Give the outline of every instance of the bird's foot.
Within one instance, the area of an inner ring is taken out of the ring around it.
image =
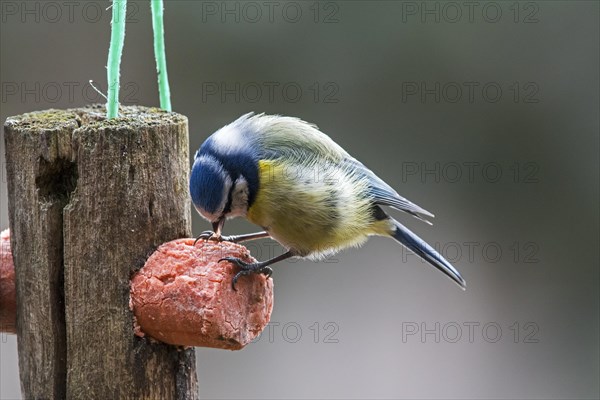
[[[209,240],[219,242],[223,241],[224,239],[222,235],[218,235],[214,232],[209,230],[205,231],[203,231],[195,240],[193,245],[195,246],[198,241],[203,240],[207,241]]]
[[[202,232],[196,239],[194,242],[194,247],[199,240],[221,242],[226,241],[226,242],[237,243],[241,241],[245,240],[245,235],[232,235],[228,236],[222,235],[218,235],[212,231],[208,230]]]
[[[241,270],[234,277],[232,281],[232,286],[233,290],[237,290],[235,286],[237,282],[240,277],[252,274],[259,274],[261,273],[265,275],[267,279],[272,275],[273,271],[271,268],[259,262],[257,263],[248,263],[244,261],[239,258],[233,257],[224,257],[218,261],[228,261],[238,266]]]

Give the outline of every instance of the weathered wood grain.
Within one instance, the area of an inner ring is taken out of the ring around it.
[[[150,253],[161,243],[191,234],[190,205],[187,192],[188,162],[188,142],[187,119],[182,115],[141,107],[124,107],[121,118],[105,121],[103,108],[93,107],[65,111],[55,110],[26,114],[8,119],[5,125],[11,237],[16,268],[19,359],[23,396],[27,398],[119,399],[130,398],[165,399],[197,399],[194,349],[182,349],[134,337],[132,329],[132,314],[129,308],[129,280],[132,272],[143,265]]]

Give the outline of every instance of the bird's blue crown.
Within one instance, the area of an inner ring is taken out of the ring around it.
[[[241,118],[216,132],[207,139],[196,153],[190,176],[190,192],[192,200],[195,206],[210,213],[215,213],[226,203],[231,201],[231,193],[224,193],[228,178],[231,184],[229,190],[233,189],[233,183],[242,175],[247,182],[249,191],[248,200],[249,207],[255,199],[259,184],[258,169],[258,156],[248,136],[252,134],[246,121]]]

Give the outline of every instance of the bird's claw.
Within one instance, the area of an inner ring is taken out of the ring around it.
[[[219,235],[218,237],[215,232],[208,230],[207,231],[203,231],[195,240],[193,245],[195,246],[198,241],[203,240],[207,241],[210,240],[219,242],[222,241],[222,237]]]
[[[265,275],[268,280],[272,276],[273,271],[269,266],[265,266],[261,263],[248,263],[236,257],[224,257],[219,260],[219,262],[224,261],[228,261],[236,265],[241,269],[234,277],[232,281],[232,286],[233,290],[237,291],[236,286],[235,288],[237,282],[240,277],[252,274],[257,274],[261,273]]]
[[[224,242],[224,241],[228,242],[237,243],[239,237],[234,235],[230,236],[218,235],[214,232],[209,230],[205,231],[203,231],[196,239],[194,242],[194,247],[199,240],[203,240],[207,241],[209,240],[217,242]]]
[[[272,268],[265,266],[260,271],[261,274],[262,272],[265,276],[267,280],[268,279],[272,276],[273,272]]]

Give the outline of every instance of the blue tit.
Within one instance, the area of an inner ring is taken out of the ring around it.
[[[195,155],[190,177],[190,192],[192,201],[199,214],[212,223],[213,231],[204,231],[199,238],[237,242],[271,236],[287,250],[284,254],[269,260],[250,264],[236,258],[223,258],[241,267],[233,280],[233,289],[239,277],[253,273],[262,273],[271,276],[271,264],[292,257],[303,257],[315,260],[331,255],[342,249],[360,245],[373,235],[392,237],[448,276],[464,289],[466,284],[458,271],[434,249],[383,210],[381,206],[387,206],[407,213],[426,222],[432,214],[403,197],[359,161],[354,158],[314,125],[293,117],[248,113],[215,132],[201,146]],[[225,219],[242,217],[263,228],[264,232],[226,237],[221,235]]]

